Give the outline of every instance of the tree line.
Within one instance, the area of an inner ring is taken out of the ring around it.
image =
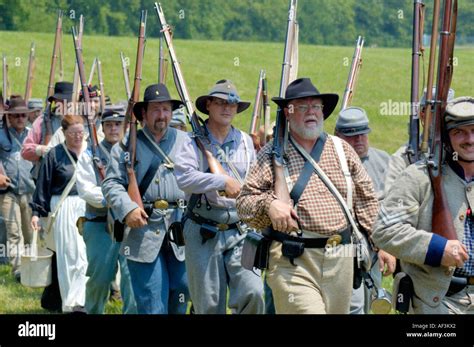
[[[300,27],[300,42],[309,44],[328,45],[353,45],[358,34],[366,37],[366,45],[373,46],[396,47],[409,47],[411,43],[413,0],[299,0],[297,17]],[[204,40],[266,41],[280,42],[284,40],[286,25],[288,4],[288,0],[161,0],[162,6],[168,21],[173,27],[174,36],[181,39]],[[89,35],[127,36],[136,34],[140,9],[148,9],[149,23],[146,35],[157,38],[160,29],[153,7],[154,2],[149,0],[1,0],[0,5],[0,30],[44,32],[54,32],[57,9],[65,10],[65,27],[76,24],[81,13],[86,18],[85,33]],[[460,0],[459,7],[457,38],[457,44],[474,43],[474,0]],[[432,8],[432,1],[425,0],[427,7],[425,33],[429,34],[431,30]]]

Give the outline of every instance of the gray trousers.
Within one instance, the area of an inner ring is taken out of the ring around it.
[[[184,229],[186,258],[185,259],[190,295],[196,314],[226,314],[227,288],[229,292],[228,306],[234,314],[264,314],[263,282],[259,272],[255,273],[245,269],[241,265],[241,255],[244,236],[239,234],[237,229],[218,232],[216,236],[203,244],[200,232],[200,225],[188,219],[185,224]]]

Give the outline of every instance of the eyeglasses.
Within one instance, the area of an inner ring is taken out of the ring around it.
[[[27,115],[25,114],[13,114],[10,116],[16,119],[21,118],[27,118]]]
[[[293,106],[295,105],[290,105],[290,109],[292,107],[301,113],[306,113],[311,107],[311,110],[315,112],[322,111],[324,106],[325,105],[319,104],[316,104],[312,105],[301,105]]]
[[[66,132],[66,134],[70,135],[72,137],[83,137],[84,133],[83,131],[78,131],[80,132]]]

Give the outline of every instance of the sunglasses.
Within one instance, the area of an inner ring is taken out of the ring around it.
[[[13,118],[17,119],[20,118],[27,118],[27,115],[25,114],[11,114],[10,116]]]

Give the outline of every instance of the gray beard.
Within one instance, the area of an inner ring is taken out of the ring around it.
[[[321,134],[323,133],[324,129],[324,121],[319,122],[317,127],[315,128],[308,128],[303,125],[301,126],[297,125],[294,121],[290,120],[289,122],[291,131],[292,133],[297,135],[303,139],[306,140],[314,140],[318,139]]]

